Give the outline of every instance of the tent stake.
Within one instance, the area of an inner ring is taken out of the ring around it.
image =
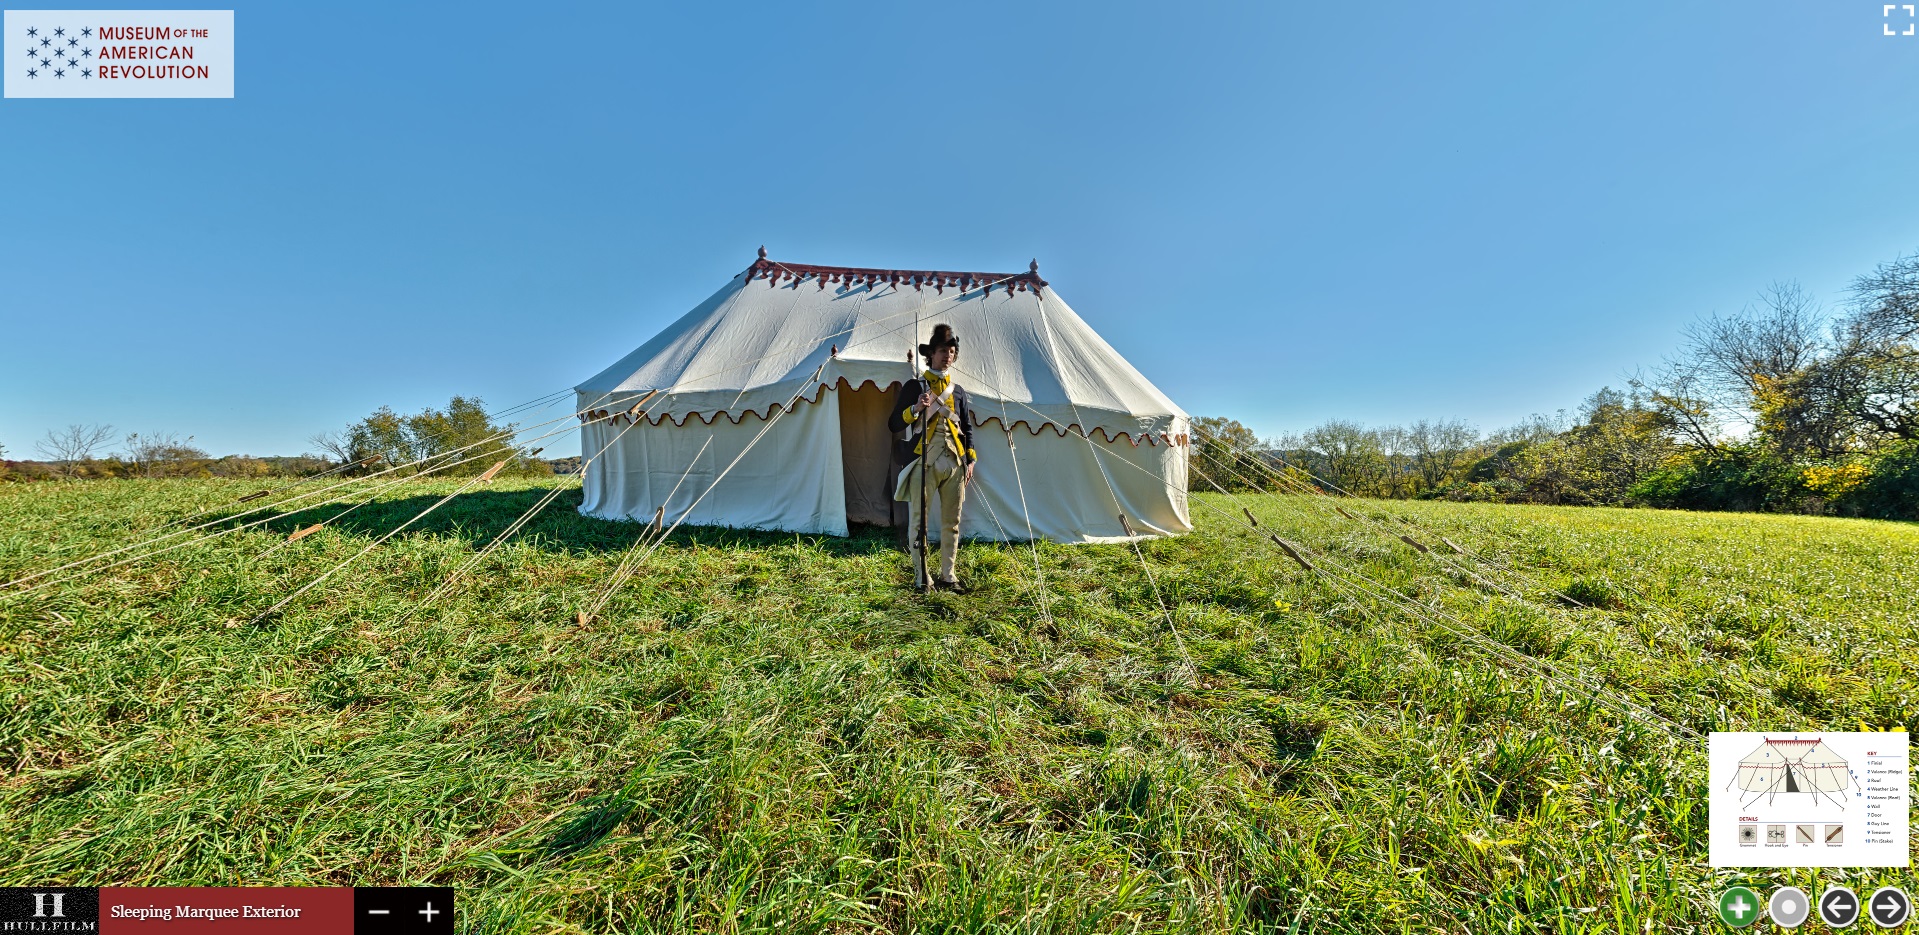
[[[1272,541],[1280,547],[1286,554],[1307,571],[1315,571],[1314,566],[1290,543],[1276,535],[1271,536]]]
[[[486,470],[478,479],[478,483],[490,483],[492,480],[504,466],[513,459],[510,458],[502,460]]]

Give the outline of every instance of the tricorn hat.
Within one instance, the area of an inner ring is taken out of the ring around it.
[[[928,342],[920,344],[918,348],[922,357],[930,357],[934,348],[950,347],[957,353],[961,344],[949,324],[939,323],[934,326],[932,335]]]

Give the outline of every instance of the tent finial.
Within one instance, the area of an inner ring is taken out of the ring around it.
[[[1037,275],[1038,270],[1037,259],[1033,258],[1029,266],[1029,271],[1034,274]]]
[[[758,249],[758,258],[764,261],[767,257],[767,252],[765,247],[762,244]]]

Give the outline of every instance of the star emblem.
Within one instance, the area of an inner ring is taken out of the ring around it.
[[[92,75],[92,69],[83,69],[81,72],[81,76],[84,78],[90,78]]]
[[[37,28],[33,27],[29,27],[27,31],[29,37],[34,37],[38,35]]]
[[[86,27],[81,30],[82,37],[91,37],[91,32],[92,32],[90,27]]]
[[[56,69],[54,73],[56,78],[64,77],[64,70]]]
[[[56,28],[54,31],[54,36],[59,37],[64,35],[64,28]]]
[[[36,69],[29,68],[27,71],[28,78],[36,78],[38,73]]]
[[[27,54],[28,59],[30,60],[39,54],[38,49],[30,48]]]
[[[43,67],[48,67],[51,65],[51,61],[48,59],[42,59],[39,64]]]
[[[44,47],[50,46],[51,42],[50,38],[41,37],[41,46]]]
[[[67,65],[70,67],[74,67],[78,64],[76,60],[69,58],[67,61]]]
[[[90,58],[92,54],[91,48],[82,48],[82,57]]]
[[[69,38],[68,43],[69,47],[76,46],[78,45],[78,38]]]

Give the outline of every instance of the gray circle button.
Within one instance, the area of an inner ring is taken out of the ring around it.
[[[1828,886],[1821,894],[1819,905],[1821,919],[1831,928],[1843,928],[1848,927],[1858,920],[1860,912],[1860,902],[1856,894],[1846,886]]]
[[[1889,886],[1875,890],[1867,904],[1867,910],[1874,923],[1882,927],[1891,928],[1905,924],[1911,913],[1911,900],[1903,890]]]
[[[1775,889],[1769,898],[1768,907],[1769,914],[1775,925],[1787,928],[1796,928],[1806,921],[1810,913],[1809,901],[1804,891],[1798,888],[1789,886]]]

